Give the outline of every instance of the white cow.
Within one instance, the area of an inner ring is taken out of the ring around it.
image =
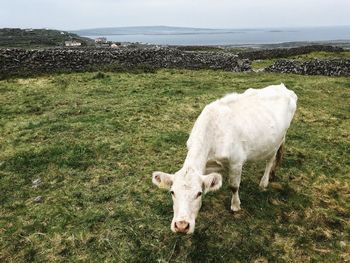
[[[232,191],[231,210],[236,211],[240,210],[240,202],[238,191],[241,179],[241,173],[244,162],[252,160],[263,160],[267,161],[266,169],[260,183],[260,188],[266,188],[268,184],[270,175],[281,158],[282,148],[287,130],[289,127],[296,109],[297,95],[292,91],[287,89],[283,84],[270,86],[262,89],[248,89],[243,94],[232,93],[206,106],[195,123],[187,143],[188,152],[182,168],[174,174],[169,174],[161,172],[154,172],[152,182],[159,187],[169,189],[171,193],[173,201],[174,216],[171,225],[171,231],[191,234],[195,229],[195,219],[201,206],[202,197],[203,193],[219,189],[222,184],[222,176],[217,172],[208,173],[213,170],[213,163],[229,169],[229,183]]]

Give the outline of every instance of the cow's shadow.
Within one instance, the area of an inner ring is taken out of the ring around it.
[[[259,187],[260,176],[254,176],[263,174],[263,167],[254,166],[250,166],[244,172],[240,189],[241,211],[234,213],[230,211],[231,193],[227,181],[227,173],[223,174],[224,179],[223,186],[219,191],[207,194],[203,199],[203,204],[196,221],[196,226],[194,234],[187,236],[179,235],[175,238],[179,240],[174,251],[174,257],[179,256],[186,256],[189,262],[230,262],[234,259],[240,261],[251,261],[261,255],[271,255],[271,249],[273,236],[277,233],[283,235],[289,235],[278,229],[278,225],[289,224],[302,224],[302,219],[298,222],[290,222],[288,216],[290,214],[297,213],[301,216],[307,208],[312,204],[310,198],[306,195],[297,191],[291,187],[287,178],[281,177],[281,171],[277,173],[276,181],[271,183],[266,191],[262,191]],[[154,212],[164,219],[164,223],[170,223],[172,212],[171,202],[169,199],[166,206],[158,206]]]
[[[242,181],[240,193],[241,204],[242,210],[234,213],[230,211],[231,192],[227,184],[218,192],[211,194],[204,200],[203,205],[197,220],[197,226],[192,238],[192,247],[189,256],[193,262],[207,262],[213,260],[217,262],[230,262],[233,258],[245,261],[248,254],[252,255],[252,259],[258,255],[268,255],[270,245],[268,241],[274,234],[273,229],[277,228],[278,224],[290,224],[289,219],[287,215],[296,212],[301,215],[305,209],[311,206],[311,201],[308,196],[299,193],[292,188],[286,183],[281,182],[275,183],[265,191],[261,190],[258,185],[258,181],[250,178],[246,178]],[[220,240],[230,238],[232,241],[229,246],[226,241],[220,244]],[[259,242],[263,239],[266,242]],[[302,222],[292,222],[297,224]]]

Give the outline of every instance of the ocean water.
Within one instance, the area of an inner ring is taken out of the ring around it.
[[[270,44],[287,42],[310,41],[350,40],[350,26],[345,26],[341,27],[322,27],[308,28],[258,29],[245,29],[221,31],[210,33],[162,34],[134,34],[112,35],[96,35],[92,36],[86,35],[85,36],[93,39],[99,37],[106,37],[109,41],[128,42],[137,42],[166,45],[233,45],[256,44]]]

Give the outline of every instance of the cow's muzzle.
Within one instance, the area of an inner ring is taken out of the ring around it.
[[[189,231],[190,227],[190,223],[186,221],[182,220],[183,221],[178,221],[174,223],[174,227],[176,232],[181,233],[187,233]]]

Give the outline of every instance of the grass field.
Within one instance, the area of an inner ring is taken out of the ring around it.
[[[155,73],[90,73],[68,74],[0,81],[0,262],[309,262],[350,262],[350,115],[350,78],[253,73],[233,73],[218,71],[161,70]],[[241,187],[242,211],[235,214],[229,213],[230,193],[225,179],[222,189],[205,197],[197,221],[195,233],[189,237],[171,233],[172,205],[170,194],[156,188],[151,182],[151,174],[155,169],[173,173],[180,168],[186,154],[185,143],[195,119],[207,103],[233,91],[240,92],[250,87],[258,88],[283,82],[299,96],[297,113],[287,136],[285,158],[274,182],[267,191],[261,192],[258,187],[265,163],[247,165],[244,169]]]

